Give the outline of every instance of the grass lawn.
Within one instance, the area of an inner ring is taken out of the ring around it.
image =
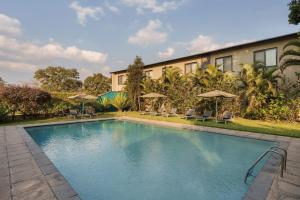
[[[179,117],[167,117],[157,116],[141,115],[137,112],[130,112],[120,113],[114,112],[116,113],[107,113],[99,115],[98,114],[98,118],[112,117],[121,116],[125,116],[139,118],[171,122],[187,124],[197,125],[230,129],[244,131],[254,132],[268,134],[286,136],[295,137],[300,138],[300,123],[295,123],[268,121],[253,120],[249,120],[241,118],[235,118],[234,122],[226,124],[221,123],[217,123],[213,120],[204,122],[200,121],[192,120],[186,120]],[[40,123],[44,123],[64,121],[69,121],[73,120],[66,117],[59,117],[61,118],[56,118],[33,120],[34,119],[29,120],[19,121],[12,122],[0,123],[0,126],[9,125],[35,124]]]

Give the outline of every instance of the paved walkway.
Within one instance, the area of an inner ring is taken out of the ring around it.
[[[80,199],[78,195],[69,184],[39,147],[26,132],[22,126],[8,126],[4,127],[0,127],[0,200],[38,200],[69,199],[71,200]],[[256,183],[252,184],[245,198],[251,200],[265,199],[270,200],[291,200],[300,199],[300,139],[276,136],[222,129],[180,124],[166,122],[146,120],[124,117],[120,119],[140,121],[146,123],[203,131],[207,131],[238,136],[277,141],[288,149],[287,169],[284,174],[284,178],[280,178],[278,174],[278,165],[269,162],[270,166],[276,166],[276,173],[271,173],[270,168],[266,167],[256,179]]]
[[[64,178],[57,170],[50,160],[48,160],[44,153],[38,148],[32,145],[30,149],[28,145],[31,142],[29,138],[24,137],[24,129],[14,126],[8,127],[0,127],[0,200],[42,200],[65,199],[79,199],[78,195],[71,187]]]
[[[287,168],[282,179],[278,174],[273,182],[273,184],[271,190],[267,199],[270,200],[293,200],[300,199],[300,139],[293,139],[289,142],[288,151],[287,164]]]

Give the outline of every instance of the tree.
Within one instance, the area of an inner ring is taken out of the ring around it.
[[[5,82],[0,76],[0,86],[2,86],[6,83]]]
[[[97,95],[102,94],[106,92],[111,91],[111,79],[105,76],[100,73],[89,76],[84,80],[84,88],[86,92],[93,95]]]
[[[269,103],[270,103],[272,99],[276,98],[278,95],[278,80],[279,76],[274,74],[278,69],[278,67],[267,68],[267,67],[261,64],[253,64],[255,65],[244,64],[241,73],[240,81],[243,83],[240,87],[241,91],[241,98],[244,100],[246,117],[253,118],[263,118],[264,112],[263,108],[266,108]]]
[[[51,95],[47,92],[41,90],[37,88],[34,88],[26,86],[17,86],[9,85],[1,88],[0,89],[0,98],[2,102],[2,103],[6,104],[9,111],[12,115],[14,120],[15,113],[19,111],[23,114],[24,118],[28,115],[34,115],[39,114],[46,113],[48,107],[51,100]]]
[[[300,40],[298,37],[298,39],[288,42],[283,48],[284,52],[283,53],[280,57],[281,64],[280,67],[281,72],[283,72],[287,67],[294,66],[299,66],[300,64]]]
[[[68,69],[61,67],[54,67],[50,66],[45,69],[40,69],[35,72],[34,78],[40,82],[42,88],[48,91],[64,92],[68,91],[68,92],[72,91],[76,91],[81,88],[82,83],[79,79],[79,74],[76,69]]]
[[[292,1],[288,4],[290,12],[288,17],[289,19],[289,23],[291,24],[298,25],[300,21],[300,0],[290,0]]]
[[[138,98],[141,94],[141,86],[143,79],[144,75],[143,74],[143,70],[144,64],[141,58],[142,57],[137,56],[136,57],[133,64],[129,65],[128,67],[127,74],[128,72],[127,78],[126,89],[128,93],[128,96],[129,100],[132,104],[132,108],[133,110],[137,110],[138,108]]]

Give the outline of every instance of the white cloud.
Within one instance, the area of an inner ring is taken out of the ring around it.
[[[118,13],[119,12],[119,8],[118,8],[115,6],[114,6],[107,2],[105,2],[105,6],[111,11],[115,13]]]
[[[167,39],[168,35],[167,33],[162,31],[161,29],[163,28],[162,23],[158,20],[150,20],[147,25],[147,26],[141,29],[134,35],[129,37],[128,41],[130,44],[143,45],[147,45],[164,43]]]
[[[16,19],[7,17],[0,13],[0,25],[5,25],[10,25],[5,33],[11,33],[8,35],[3,33],[2,27],[0,26],[0,74],[10,74],[14,77],[18,74],[21,76],[17,79],[24,79],[23,75],[28,75],[39,68],[51,65],[57,66],[57,65],[69,67],[68,66],[74,67],[79,66],[88,66],[88,68],[78,67],[87,74],[90,71],[106,73],[108,71],[106,66],[100,67],[106,62],[108,55],[101,52],[82,49],[75,46],[66,46],[57,42],[51,37],[48,42],[43,44],[34,41],[26,41],[21,38],[21,33],[20,22]],[[1,19],[5,18],[5,20]]]
[[[216,49],[228,47],[240,44],[245,43],[252,41],[253,40],[244,40],[236,42],[231,42],[222,44],[215,42],[213,38],[209,36],[201,35],[198,36],[198,37],[189,42],[185,43],[183,43],[186,47],[187,45],[187,50],[191,52],[192,53],[199,53],[214,50]]]
[[[44,45],[39,45],[29,42],[25,42],[9,37],[0,34],[0,54],[6,53],[11,55],[14,59],[31,61],[38,60],[62,59],[82,62],[93,63],[101,64],[105,62],[107,58],[107,55],[99,52],[80,49],[78,47],[74,46],[65,47],[61,44],[57,43],[53,43],[51,42]]]
[[[173,10],[177,8],[183,1],[175,0],[170,0],[166,1],[166,0],[161,1],[155,0],[122,0],[125,4],[132,7],[136,7],[138,13],[143,13],[144,10],[149,10],[153,12],[154,13],[158,13],[165,12],[169,10]]]
[[[35,65],[26,63],[10,61],[2,61],[1,59],[0,64],[0,69],[9,69],[15,71],[23,71],[25,72],[29,70],[30,71],[34,71],[38,69],[39,68]]]
[[[70,8],[71,8],[76,12],[79,24],[82,24],[80,25],[85,26],[87,22],[87,17],[93,18],[93,19],[97,20],[99,19],[99,15],[104,15],[103,9],[100,7],[83,7],[76,1],[75,1],[70,4]]]
[[[164,51],[161,52],[160,50],[158,53],[159,58],[165,59],[166,58],[172,57],[175,52],[175,49],[170,47],[168,48]]]
[[[21,34],[21,24],[18,19],[16,19],[0,13],[0,33],[9,35],[16,36]]]

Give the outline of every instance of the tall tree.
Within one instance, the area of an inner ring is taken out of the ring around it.
[[[288,17],[289,19],[289,23],[291,24],[298,25],[300,21],[300,0],[290,0],[292,1],[288,4],[290,12]]]
[[[94,95],[98,95],[106,92],[111,91],[111,79],[105,76],[100,73],[89,76],[84,80],[84,88],[87,93]]]
[[[5,82],[0,76],[0,86],[2,86],[6,83]]]
[[[76,91],[81,88],[82,83],[79,79],[79,74],[76,69],[68,69],[61,67],[54,67],[50,66],[45,69],[40,69],[35,72],[34,78],[40,82],[43,89],[53,92],[53,91],[60,92]]]
[[[128,97],[129,99],[132,103],[132,109],[137,110],[138,108],[138,98],[141,94],[141,86],[143,79],[144,76],[143,73],[144,64],[141,57],[137,56],[136,57],[133,64],[129,65],[127,70],[128,76],[127,78],[126,89],[128,93]]]

